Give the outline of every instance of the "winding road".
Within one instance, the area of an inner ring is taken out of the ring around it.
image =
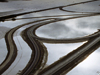
[[[64,71],[64,73],[68,72],[74,67],[82,61],[94,51],[96,51],[94,50],[100,46],[98,43],[100,40],[100,31],[94,33],[88,36],[79,38],[69,39],[51,39],[43,38],[36,36],[35,31],[35,30],[41,26],[46,25],[50,23],[56,22],[58,21],[62,21],[67,19],[68,20],[76,18],[80,18],[84,17],[93,16],[93,14],[91,15],[81,16],[69,18],[60,19],[59,17],[59,19],[55,19],[51,21],[44,22],[36,24],[32,26],[25,30],[29,31],[27,30],[31,31],[26,34],[30,34],[30,37],[32,37],[38,40],[40,40],[44,42],[51,43],[72,43],[86,41],[86,40],[89,41],[80,47],[81,48],[76,49],[76,51],[74,51],[70,54],[69,54],[62,59],[64,60],[60,60],[51,65],[40,72],[38,75],[59,75],[63,73]],[[73,63],[75,64],[68,66],[70,67],[67,67],[69,64],[70,64]],[[63,69],[62,71],[62,68],[65,68],[66,67],[68,68],[67,69]],[[90,40],[93,39],[92,41]],[[70,59],[70,63],[69,61]],[[62,63],[59,63],[60,62]],[[57,64],[58,63],[60,64]]]
[[[42,16],[47,19],[44,19],[38,20],[23,24],[16,27],[7,32],[5,36],[6,46],[7,44],[8,53],[5,60],[0,64],[0,74],[1,74],[7,70],[11,65],[14,61],[17,55],[17,48],[15,43],[13,39],[13,35],[16,30],[26,25],[28,25],[32,24],[34,25],[27,28],[23,31],[22,31],[21,35],[24,40],[29,46],[32,50],[31,58],[30,59],[26,66],[21,72],[19,75],[32,75],[30,74],[37,75],[65,75],[63,74],[67,73],[73,68],[81,62],[93,52],[99,47],[100,47],[99,42],[100,44],[100,31],[98,31],[90,35],[78,38],[73,38],[69,39],[63,38],[65,39],[51,39],[40,37],[35,34],[36,30],[37,29],[42,26],[57,22],[61,21],[74,19],[81,18],[85,17],[96,16],[100,15],[100,12],[83,12],[84,13],[86,14],[73,14],[74,17],[63,18],[59,18],[61,16],[64,16],[62,15],[55,16],[58,17],[58,18],[46,18],[51,16]],[[82,41],[87,41],[87,42],[78,48],[62,58],[49,66],[46,68],[44,68],[45,65],[47,60],[47,56],[48,54],[46,48],[43,44],[43,42],[50,43],[69,43],[84,42]],[[39,10],[33,11],[22,13],[14,13],[9,15],[0,16],[0,21],[3,21],[7,19],[14,18],[18,16],[24,15],[32,13],[47,11],[47,10],[60,9],[62,11],[71,12],[75,12],[77,11],[73,11],[65,10],[62,8],[72,6],[80,4],[93,2],[96,1],[100,1],[98,0],[91,0],[89,1],[81,2],[67,5],[63,6],[61,6],[50,8]],[[78,13],[82,13],[82,12],[78,12]],[[56,17],[54,16],[53,16],[51,17]],[[40,18],[39,16],[38,18]]]

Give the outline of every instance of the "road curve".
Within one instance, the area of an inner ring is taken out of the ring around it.
[[[7,55],[4,61],[1,63],[0,68],[0,74],[2,74],[5,70],[9,68],[9,67],[13,62],[15,59],[17,55],[17,49],[13,40],[13,33],[15,32],[16,28],[15,29],[11,29],[10,31],[6,33],[5,38],[6,43],[8,51]]]
[[[38,37],[36,36],[35,32],[37,28],[41,27],[41,26],[43,26],[43,25],[47,25],[47,24],[54,23],[54,22],[63,21],[63,20],[69,20],[69,19],[82,18],[82,17],[88,17],[88,16],[96,16],[96,15],[100,15],[100,14],[89,14],[89,15],[85,15],[85,16],[77,16],[77,17],[71,17],[71,18],[58,18],[50,21],[47,21],[47,22],[41,22],[41,23],[35,24],[27,29],[27,31],[30,31],[27,33],[27,36],[30,36],[38,40],[40,40],[42,39],[43,43],[45,41],[45,42],[48,42],[48,40],[49,40],[49,43],[55,43],[56,42],[56,43],[70,43],[71,42],[72,43],[73,42],[87,41],[87,40],[95,39],[91,41],[88,41],[88,43],[87,44],[85,44],[81,47],[78,50],[74,51],[72,53],[68,55],[68,58],[67,58],[68,60],[67,60],[67,64],[65,64],[66,62],[63,61],[62,60],[57,61],[57,63],[55,65],[57,65],[56,68],[54,67],[51,69],[51,65],[45,69],[40,72],[38,75],[60,75],[62,73],[66,71],[66,69],[61,70],[62,68],[65,68],[65,65],[68,65],[71,64],[72,62],[74,62],[73,66],[70,65],[69,67],[67,67],[67,72],[69,72],[69,70],[71,70],[72,68],[75,67],[77,64],[79,64],[81,61],[83,61],[87,56],[90,55],[90,53],[92,53],[95,49],[98,48],[99,46],[98,46],[98,41],[100,43],[100,41],[99,41],[100,40],[100,31],[98,31],[91,35],[85,37],[79,38],[78,39],[75,38],[75,39],[71,39],[69,40],[69,39],[58,39],[57,41],[56,39],[47,39],[47,38],[41,38],[41,37]],[[63,63],[64,64],[59,67],[60,64],[57,65],[57,63],[61,62],[61,64]],[[99,37],[99,40],[97,39],[97,41],[95,42],[96,39],[93,38]],[[83,57],[79,58],[80,56],[83,56]],[[86,52],[90,52],[86,54]],[[32,38],[30,38],[30,41]],[[74,60],[73,57],[75,57]],[[69,62],[69,59],[71,62]],[[91,45],[91,43],[93,44]],[[92,48],[92,50],[90,50]],[[78,57],[77,54],[78,54]],[[75,53],[73,54],[73,53]],[[72,57],[71,56],[72,55]],[[54,64],[53,65],[54,66]],[[62,40],[63,40],[63,41]],[[64,42],[63,42],[64,41]],[[92,43],[93,42],[93,43]],[[94,43],[95,42],[95,43]],[[97,45],[97,46],[96,46]],[[92,52],[91,52],[92,51]],[[70,56],[70,57],[69,57]],[[76,57],[75,57],[76,56]],[[62,62],[61,61],[62,61]],[[64,65],[64,66],[63,66]],[[61,67],[62,66],[62,67]]]
[[[94,16],[100,15],[100,12],[96,13],[94,13],[86,15],[79,16],[75,17],[65,18],[57,18],[49,19],[47,19],[52,21],[50,21],[44,22],[36,24],[34,24],[36,25],[31,28],[33,29],[29,29],[26,33],[25,31],[27,37],[30,41],[31,44],[34,45],[35,56],[34,57],[34,61],[32,61],[32,65],[29,63],[28,66],[29,67],[26,72],[26,67],[25,70],[23,70],[21,75],[23,75],[28,74],[32,72],[33,68],[31,67],[34,66],[34,69],[37,65],[37,64],[41,63],[41,62],[43,58],[40,56],[44,55],[40,50],[39,46],[40,46],[42,47],[38,40],[45,41],[43,42],[56,43],[69,43],[80,42],[88,40],[91,38],[95,37],[93,36],[98,36],[99,33],[100,35],[100,33],[96,32],[97,33],[89,36],[88,36],[80,38],[70,39],[51,39],[43,38],[36,36],[35,31],[35,30],[41,26],[56,22],[60,21],[73,19],[85,17]],[[0,74],[1,74],[7,69],[8,69],[11,64],[12,64],[16,57],[17,53],[17,49],[15,44],[13,40],[13,34],[16,30],[25,25],[41,21],[45,21],[46,19],[44,20],[40,20],[33,22],[27,23],[20,26],[14,28],[9,31],[5,36],[6,44],[7,42],[8,53],[6,58],[0,66]],[[79,4],[84,3],[92,2],[95,1],[99,1],[97,0],[91,0],[93,1],[89,1],[77,3],[63,6],[55,7],[46,9],[40,10],[29,12],[17,14],[15,14],[7,16],[0,17],[0,20],[4,20],[5,19],[14,17],[26,14],[38,12],[49,10],[54,9],[60,8],[61,10],[61,8],[70,6]],[[30,46],[31,48],[33,47],[31,46]],[[33,53],[32,56],[34,55]],[[38,62],[40,63],[35,63]],[[31,68],[32,70],[30,70]]]
[[[41,67],[43,58],[44,56],[44,52],[45,54],[44,50],[44,46],[42,45],[41,44],[39,41],[30,36],[30,31],[26,31],[28,30],[24,31],[23,30],[22,36],[23,38],[28,44],[32,50],[32,53],[31,58],[27,65],[26,66],[22,71],[20,74],[21,75],[28,75],[32,73],[33,74],[35,74],[37,70]]]
[[[7,32],[5,36],[5,39],[8,51],[7,55],[5,59],[0,65],[0,74],[1,74],[8,69],[15,59],[17,55],[17,49],[14,41],[13,40],[13,35],[15,31],[23,26],[27,25],[38,22],[42,21],[46,20],[45,21],[49,19],[44,19],[36,21],[23,24],[16,27]]]
[[[40,75],[63,75],[67,73],[77,65],[85,59],[93,52],[98,48],[100,47],[100,35],[98,36],[88,40],[88,42],[87,42],[75,50],[71,52],[70,53],[59,60],[55,62],[43,70],[39,73],[37,74]]]
[[[64,7],[60,7],[58,8],[62,11],[73,13],[87,13],[91,14],[96,13],[100,13],[100,12],[82,12],[69,10],[65,10]],[[90,1],[86,1],[87,2],[74,3],[76,4],[69,5],[66,7],[68,7],[80,4],[90,3]],[[93,2],[96,1],[100,1],[100,0],[92,0]]]
[[[13,33],[18,29],[23,26],[34,23],[38,22],[42,22],[42,23],[35,24],[35,26],[33,26],[33,27],[30,32],[31,32],[31,34],[27,33],[27,36],[29,36],[29,40],[30,39],[33,45],[35,44],[32,42],[34,39],[33,38],[40,40],[42,39],[40,39],[36,36],[34,36],[36,35],[32,33],[34,32],[35,34],[35,30],[39,27],[47,24],[56,22],[66,20],[78,18],[86,17],[91,16],[95,16],[100,15],[99,13],[95,13],[97,14],[92,14],[86,15],[82,16],[84,15],[80,16],[67,18],[52,18],[39,20],[32,22],[27,23],[16,27],[12,29],[6,34],[5,39],[7,44],[8,52],[6,59],[4,61],[0,66],[0,74],[2,74],[8,67],[9,69],[9,67],[16,57],[17,53],[17,49],[12,37],[13,37]],[[51,39],[49,39],[49,42],[51,42],[51,40],[53,40],[53,42],[58,43],[62,43],[69,42],[70,44],[70,40],[72,42],[78,42],[86,40],[90,38],[91,36],[87,37],[89,38],[85,37],[83,40],[83,38],[79,39],[81,38],[75,39],[57,39],[59,40],[53,39],[55,40]],[[48,39],[44,38],[43,37],[42,42],[43,40],[47,42],[48,42]],[[96,35],[100,33],[97,33],[94,35],[93,34],[92,37]],[[43,22],[45,21],[47,20],[47,22]],[[23,73],[24,75],[25,70]],[[31,39],[30,37],[31,35]],[[36,43],[36,40],[35,41]]]
[[[31,36],[37,39],[47,43],[70,43],[81,42],[86,41],[95,36],[99,36],[97,35],[100,34],[100,32],[96,32],[93,34],[83,37],[78,38],[64,39],[50,39],[36,36],[35,32],[36,30],[37,29],[42,26],[52,23],[60,21],[68,20],[72,19],[85,17],[92,16],[100,15],[99,13],[97,14],[91,14],[83,16],[72,17],[68,18],[59,18],[46,22],[44,22],[36,24],[35,25],[30,27],[31,33],[33,33]]]

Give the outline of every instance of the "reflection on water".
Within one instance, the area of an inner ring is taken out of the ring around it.
[[[49,24],[45,26],[43,26],[37,29],[36,34],[41,37],[45,37],[44,36],[47,38],[58,38],[56,39],[63,38],[70,38],[81,37],[86,36],[95,32],[99,29],[100,29],[100,24],[99,26],[100,20],[99,22],[100,17],[98,16],[94,16],[96,17],[90,17],[77,19],[65,21],[54,23]]]
[[[88,3],[84,3],[72,6],[66,7],[65,6],[64,10],[74,11],[76,11],[72,13],[79,12],[100,12],[99,9],[100,11],[100,1],[96,1],[94,2]]]
[[[60,22],[52,23],[42,27],[41,26],[38,30],[37,28],[36,34],[39,36],[49,38],[57,38],[55,39],[64,38],[69,38],[82,37],[93,33],[97,31],[97,29],[100,29],[100,16],[96,16],[94,17],[90,17],[82,18],[71,20],[64,21]],[[97,75],[96,71],[100,71],[99,61],[100,63],[99,57],[100,57],[99,53],[100,48],[97,50],[89,56],[86,60],[81,63],[66,75]],[[48,50],[49,56],[48,54],[48,58],[47,65],[49,65],[63,56],[70,52],[78,47],[84,43],[67,44],[50,44],[44,43]],[[73,7],[71,6],[67,8],[68,7],[63,8],[66,10],[81,11],[84,12],[88,12],[92,11],[99,12],[100,9],[99,6],[100,1],[98,1],[93,3],[87,4],[77,5]],[[55,10],[46,11],[37,13],[33,13],[28,15],[25,15],[18,18],[32,17],[43,16],[62,15],[66,15],[73,14],[69,12],[65,12],[58,9],[53,9]],[[35,21],[39,19],[37,18],[33,19],[25,20],[13,21],[12,23],[12,21],[1,23],[2,24],[1,26],[9,27],[12,28],[24,23],[31,21]],[[0,44],[0,60],[2,60],[3,61],[7,53],[6,46],[2,44]],[[26,49],[30,49],[28,47],[24,45],[24,43],[23,42],[23,46],[27,47],[26,48]],[[2,43],[2,39],[1,38],[0,43]],[[23,57],[27,55],[27,54],[23,56]],[[69,17],[68,15],[66,18]],[[26,62],[26,60],[23,61]],[[63,18],[65,17],[60,17]],[[81,14],[83,14],[82,12]],[[72,17],[71,15],[70,17]],[[2,55],[1,53],[2,51]],[[91,10],[88,10],[89,9]],[[4,41],[3,42],[4,44]]]
[[[6,56],[8,51],[7,52],[6,44],[4,38],[3,38],[1,39],[0,40],[0,64],[3,62]]]
[[[66,55],[70,52],[74,50],[78,47],[82,45],[83,43],[84,42],[80,43],[76,43],[64,44],[53,44],[45,43],[43,44],[47,47],[48,53],[48,58],[47,65],[49,65],[56,61],[62,57]]]
[[[100,17],[98,16],[94,16],[96,17],[90,17],[78,19],[66,21],[54,23],[52,24],[48,24],[47,26],[39,27],[41,28],[37,29],[36,34],[41,37],[52,38],[57,38],[55,39],[64,38],[70,38],[81,37],[86,36],[95,32],[100,28],[100,24],[99,26],[100,22],[99,19]],[[99,53],[98,51],[100,48],[97,50],[86,59],[71,71],[67,74],[65,75],[96,75],[98,70],[99,70],[99,66],[100,68],[99,64],[100,60],[99,59],[100,55],[99,57]],[[45,44],[48,49],[49,53],[47,65],[51,64],[52,63],[58,59],[62,56],[64,55],[64,53],[61,52],[65,52],[65,54],[68,53],[68,52],[64,51],[61,50],[67,50],[66,49],[66,47],[69,51],[69,52],[72,51],[75,45],[77,49],[77,46],[75,44],[71,46],[64,47],[63,45],[58,45],[60,46],[53,45],[51,46],[47,44]],[[70,49],[71,47],[72,49]],[[61,49],[60,48],[61,46]]]
[[[100,51],[99,53],[100,49],[100,48],[98,49],[94,52],[87,58],[73,69],[66,75],[74,75],[72,74],[79,75],[97,75],[97,72],[100,71],[100,67],[99,62],[100,64],[100,58],[99,60],[100,56]]]

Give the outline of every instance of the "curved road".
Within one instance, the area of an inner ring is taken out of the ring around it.
[[[33,22],[27,23],[20,26],[14,28],[7,33],[5,37],[7,44],[8,50],[8,54],[5,60],[1,65],[0,67],[1,71],[0,72],[3,72],[1,74],[9,67],[16,57],[17,53],[17,49],[12,37],[14,32],[19,28],[25,25],[31,24],[34,23],[44,21],[41,23],[35,24],[32,28],[31,30],[30,28],[28,32],[27,30],[27,35],[29,40],[31,41],[32,45],[34,45],[35,50],[37,50],[35,55],[37,56],[35,58],[34,56],[34,61],[31,60],[33,57],[29,60],[32,61],[33,64],[31,66],[29,62],[27,66],[29,67],[27,71],[26,69],[26,68],[22,71],[21,75],[23,75],[31,73],[30,68],[31,70],[33,65],[35,68],[37,64],[35,63],[39,61],[39,64],[42,58],[39,58],[44,54],[40,54],[41,53],[39,47],[41,45],[37,45],[40,43],[37,43],[36,39],[42,40],[40,39],[39,38],[34,35],[36,34],[32,34],[36,32],[34,31],[39,27],[47,24],[56,22],[66,20],[78,18],[86,17],[91,16],[95,16],[100,15],[99,13],[95,13],[97,14],[91,14],[83,16],[72,17],[68,18],[60,18],[62,19],[58,18],[53,18],[40,20]],[[56,42],[57,43],[68,42],[72,41],[70,42],[77,42],[87,40],[92,37],[97,36],[99,35],[97,34],[100,34],[100,33],[97,33],[96,34],[89,36],[76,39],[64,39],[54,40],[56,39],[52,40],[54,39],[49,39],[49,41]],[[44,40],[47,42],[48,42],[48,39],[44,38],[41,39]],[[47,22],[43,22],[46,21],[47,20]],[[32,55],[34,55],[33,53]],[[25,69],[26,71],[24,71]],[[50,20],[52,21],[49,21]],[[39,53],[39,56],[38,54]],[[37,58],[39,59],[36,59]]]
[[[24,31],[23,30],[22,36],[23,38],[28,44],[31,48],[32,50],[32,54],[31,58],[29,62],[24,69],[20,74],[21,75],[28,75],[32,73],[35,74],[35,73],[41,66],[43,59],[44,54],[44,50],[43,45],[38,41],[40,40],[44,42],[53,43],[69,43],[80,42],[84,41],[89,40],[87,46],[84,47],[82,52],[80,51],[81,52],[73,52],[75,53],[72,57],[68,57],[68,58],[67,62],[70,63],[69,60],[74,62],[77,60],[75,59],[80,59],[82,61],[84,57],[85,54],[83,53],[88,52],[90,53],[87,55],[85,56],[87,56],[91,53],[90,51],[91,47],[89,46],[95,47],[93,46],[97,45],[96,49],[98,47],[98,43],[100,39],[99,34],[100,36],[100,32],[97,32],[91,35],[85,37],[70,39],[51,39],[43,38],[36,36],[35,32],[37,28],[41,27],[41,26],[56,22],[61,21],[73,19],[87,17],[91,16],[95,16],[100,15],[100,12],[94,12],[96,13],[92,12],[93,13],[89,12],[91,13],[85,15],[72,17],[68,18],[51,18],[39,20],[32,22],[27,23],[16,27],[10,30],[5,36],[5,38],[8,50],[8,53],[6,58],[0,66],[0,74],[1,74],[7,69],[8,69],[11,64],[12,64],[16,57],[17,53],[17,49],[15,44],[13,40],[13,35],[16,30],[23,26],[28,25],[33,23],[38,23],[37,24],[33,24],[35,25],[29,28]],[[50,10],[60,8],[58,9],[63,10],[63,7],[66,7],[80,4],[92,2],[96,1],[100,1],[98,0],[91,0],[93,1],[88,1],[77,3],[67,5],[63,6],[56,7],[45,9],[39,10],[28,12],[16,14],[4,16],[0,17],[0,19],[1,21],[6,19],[11,18],[18,16],[27,14],[32,13],[40,12]],[[61,67],[60,68],[60,69],[54,70],[56,68],[50,69],[56,72],[52,72],[52,74],[58,74],[59,75],[60,71],[57,71],[61,69],[62,68],[65,67],[65,65]],[[83,55],[83,58],[79,58],[75,55],[77,55],[77,53],[79,54],[78,56],[82,56],[80,54],[84,54]],[[47,75],[51,74],[51,72],[50,74],[47,70],[46,73]],[[74,60],[73,57],[74,56],[75,56]],[[72,68],[67,68],[69,69],[73,68],[71,67]],[[69,11],[72,12],[74,11]],[[41,22],[39,23],[36,22]],[[95,39],[93,38],[96,37]],[[94,52],[94,47],[93,50]],[[78,64],[79,60],[77,63]],[[63,61],[62,63],[64,63]],[[59,67],[58,65],[57,67]],[[44,73],[43,75],[45,75]]]
[[[56,22],[61,21],[73,19],[86,17],[93,16],[95,16],[100,15],[100,13],[95,13],[97,14],[91,14],[83,16],[74,17],[66,18],[60,18],[62,19],[59,18],[46,22],[39,23],[34,25],[35,26],[31,26],[29,30],[31,30],[31,33],[34,33],[30,35],[35,38],[44,42],[51,43],[71,43],[80,42],[88,40],[93,37],[95,36],[99,36],[97,35],[100,34],[100,33],[97,32],[91,35],[79,38],[65,39],[53,39],[43,38],[36,36],[35,32],[37,28],[38,28],[45,25]]]
[[[95,37],[89,40],[87,41],[89,42],[87,42],[78,48],[67,55],[59,60],[55,62],[40,72],[38,75],[63,75],[67,73],[77,65],[85,59],[93,52],[98,48],[100,47],[100,35],[97,37]]]
[[[43,19],[41,20],[35,21],[24,24],[23,24],[12,29],[8,32],[6,33],[5,38],[8,51],[6,58],[0,65],[0,74],[1,74],[8,69],[15,59],[17,55],[17,49],[14,41],[13,40],[13,35],[16,30],[26,25],[27,25],[38,22],[42,21],[46,20],[45,21],[50,19]],[[34,44],[33,43],[33,45],[34,45]],[[40,46],[40,45],[39,44],[39,46]],[[46,51],[45,50],[45,52],[46,52]],[[38,55],[38,52],[37,53]],[[34,53],[34,55],[35,55],[35,54]],[[46,54],[46,56],[47,56],[47,55]],[[32,58],[31,57],[31,59],[32,59]],[[46,59],[45,60],[46,62]]]
[[[16,28],[12,29],[5,35],[5,37],[6,43],[8,51],[8,53],[5,60],[1,63],[0,68],[0,74],[2,74],[5,70],[9,68],[9,67],[13,62],[15,59],[17,55],[17,49],[13,40],[13,36],[12,38],[14,31],[15,33]]]
[[[55,43],[68,43],[84,41],[93,39],[95,40],[89,41],[88,42],[88,43],[83,45],[81,49],[79,47],[78,51],[76,50],[78,52],[73,52],[74,54],[73,55],[69,57],[69,54],[67,59],[70,59],[71,62],[75,62],[76,63],[72,65],[74,66],[69,65],[71,66],[67,67],[68,71],[67,72],[72,69],[75,65],[79,63],[79,61],[83,61],[85,58],[86,57],[95,50],[95,47],[96,47],[96,48],[100,46],[97,45],[99,41],[100,39],[99,35],[100,37],[100,31],[96,32],[93,34],[85,37],[79,38],[75,39],[77,38],[73,39],[57,39],[59,40],[53,39],[49,39],[45,38],[37,37],[35,33],[35,30],[41,26],[56,22],[66,20],[72,19],[85,17],[92,16],[100,15],[100,14],[92,14],[88,15],[82,16],[67,18],[62,18],[64,19],[60,18],[62,19],[58,18],[50,21],[44,22],[40,22],[42,23],[35,24],[27,29],[26,28],[27,32],[26,38],[27,36],[31,38],[30,39],[31,41],[32,37],[38,40],[41,40],[41,38],[43,42],[46,41],[44,42]],[[58,75],[62,73],[62,72],[66,70],[67,69],[64,69],[60,72],[61,69],[65,67],[66,63],[65,65],[66,61],[65,63],[64,61],[59,64],[58,65],[56,63],[55,65],[57,65],[56,68],[55,68],[54,63],[53,66],[54,66],[51,70],[51,65],[47,68],[40,72],[39,75]],[[98,37],[99,37],[99,40],[97,39],[96,43],[95,41],[96,39],[93,38]],[[67,63],[70,64],[69,60],[67,60]],[[81,57],[79,56],[83,55],[83,57],[79,58],[77,57]],[[64,66],[61,65],[59,68],[59,65],[61,64],[63,64]],[[90,50],[92,46],[92,50],[90,52]],[[95,46],[94,48],[95,43],[96,45],[98,46]],[[59,61],[56,62],[62,61],[60,59]],[[85,53],[88,52],[90,53]],[[75,57],[74,59],[72,58]],[[70,67],[72,68],[69,68]]]

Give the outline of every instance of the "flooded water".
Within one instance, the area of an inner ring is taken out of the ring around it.
[[[94,13],[99,13],[100,8],[99,7],[100,1],[94,1],[96,2],[85,3],[73,6],[65,7],[61,10],[61,8],[59,9],[60,8],[45,11],[33,13],[17,17],[17,20],[15,21],[8,21],[2,22],[0,23],[0,27],[8,27],[4,29],[7,30],[28,22],[40,20],[48,18],[70,18],[70,19],[62,21],[51,23],[41,27],[36,30],[36,35],[40,37],[56,39],[75,38],[86,36],[87,36],[96,32],[100,29],[100,17],[99,15],[93,16],[94,15],[85,17],[71,19],[71,17],[81,16],[81,15]],[[39,23],[35,23],[28,26],[28,25],[19,30],[14,34],[14,38],[13,38],[18,49],[17,57],[16,59],[9,69],[2,74],[5,75],[15,75],[24,68],[27,64],[31,56],[31,53],[32,51],[25,41],[24,41],[20,35],[20,32],[26,28],[28,28],[28,27],[42,22],[37,22]],[[18,10],[19,9],[23,9],[23,11],[30,11],[44,9],[61,6],[73,3],[77,3],[79,1],[68,1],[64,0],[61,2],[62,1],[58,1],[58,5],[56,1],[55,0],[53,4],[48,3],[48,2],[50,1],[46,1],[46,2],[47,4],[45,4],[43,6],[43,2],[40,1],[39,5],[33,4],[31,4],[35,2],[33,0],[32,3],[30,1],[26,2],[23,1],[19,2],[13,2],[4,3],[0,3],[0,12],[2,11],[14,10],[14,9]],[[100,69],[99,63],[100,61],[99,57],[100,59],[99,51],[100,53],[100,48],[99,48],[95,51],[88,57],[82,62],[74,68],[69,72],[65,75],[98,75]],[[74,50],[83,44],[85,42],[74,43],[54,44],[48,43],[44,43],[44,42],[42,43],[46,46],[48,53],[48,59],[46,65],[47,66],[48,66],[59,59],[66,55],[70,52]],[[0,28],[0,32],[2,32],[0,35],[0,62],[1,64],[6,57],[8,52],[4,38],[4,34],[6,34],[7,33],[2,31]],[[13,7],[12,8],[10,4],[12,4]],[[32,19],[24,19],[26,18],[30,18]],[[36,3],[39,1],[35,1]],[[48,4],[48,5],[46,8],[46,5]],[[35,18],[32,18],[33,16]],[[55,6],[54,4],[55,2]],[[8,4],[8,8],[7,6]],[[4,13],[3,15],[5,15]],[[18,5],[20,6],[17,6]],[[5,7],[5,10],[4,9]],[[58,16],[59,15],[61,16]],[[53,17],[50,17],[51,16]],[[39,18],[36,18],[37,17]]]

